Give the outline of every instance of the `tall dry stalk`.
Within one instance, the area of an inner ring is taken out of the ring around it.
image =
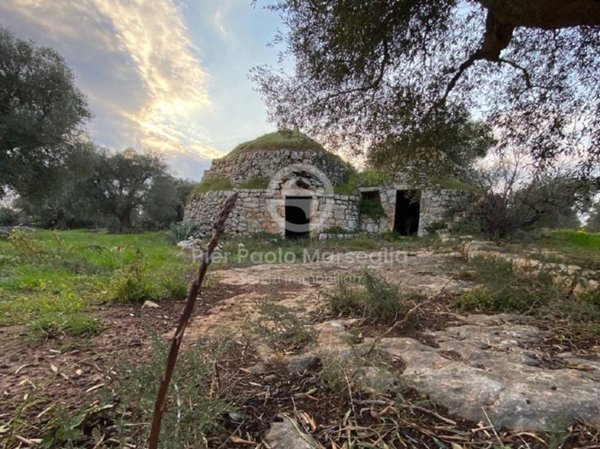
[[[211,262],[212,255],[224,230],[225,223],[235,205],[238,194],[234,193],[226,199],[220,210],[213,226],[213,233],[204,253],[201,263],[198,270],[197,276],[191,284],[189,290],[185,305],[172,341],[166,364],[166,368],[160,380],[160,386],[155,404],[149,442],[149,449],[157,449],[159,440],[162,417],[165,410],[166,400],[168,390],[185,330],[187,326],[192,313],[197,298],[201,291],[202,283]]]

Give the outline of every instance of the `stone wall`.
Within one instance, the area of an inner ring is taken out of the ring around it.
[[[422,191],[421,198],[419,228],[418,235],[421,236],[426,235],[429,228],[438,223],[450,223],[453,219],[452,214],[460,210],[469,201],[470,195],[470,191],[451,189],[427,189]]]
[[[276,234],[285,234],[285,228],[283,208],[275,206],[280,215],[274,218],[270,213],[269,206],[274,207],[270,202],[275,200],[269,196],[267,190],[257,189],[235,189],[239,194],[236,204],[226,224],[226,233],[246,235],[261,232]],[[340,228],[346,231],[356,231],[359,225],[358,206],[358,198],[354,196],[340,195],[325,195],[315,193],[313,197],[311,216],[311,232],[315,237],[320,231],[332,228]],[[217,213],[222,203],[234,191],[215,191],[193,195],[186,206],[184,214],[184,222],[195,222],[199,227],[198,234],[203,236],[209,234]],[[327,217],[319,228],[314,226],[318,220],[319,214],[328,208],[328,203],[331,207]]]
[[[379,233],[393,231],[396,205],[396,188],[388,187],[361,189],[362,192],[371,191],[378,191],[385,214],[378,219],[359,215],[359,195],[330,195],[317,192],[312,194],[313,198],[311,213],[311,233],[314,237],[320,232],[335,228],[351,232],[360,231],[370,233]],[[226,224],[226,232],[245,235],[261,232],[284,235],[285,231],[283,200],[270,197],[268,190],[258,189],[236,189],[239,193],[238,201]],[[468,200],[468,192],[456,190],[440,190],[426,189],[421,191],[421,197],[418,236],[427,235],[429,227],[439,222],[449,222],[449,212]],[[187,204],[184,215],[184,221],[198,223],[200,235],[205,235],[211,232],[211,227],[222,202],[234,191],[215,191],[194,195]],[[274,217],[270,214],[269,207],[275,207],[279,214]],[[319,217],[328,209],[327,217],[319,224]],[[273,201],[280,201],[273,206]]]
[[[222,158],[213,160],[211,168],[204,173],[203,180],[219,177],[226,177],[235,185],[258,178],[265,178],[269,179],[278,171],[290,165],[300,163],[309,164],[314,166],[325,173],[332,184],[342,183],[348,173],[348,169],[341,159],[335,155],[326,151],[314,150],[297,151],[283,149],[279,150],[262,150],[236,153],[228,155]]]

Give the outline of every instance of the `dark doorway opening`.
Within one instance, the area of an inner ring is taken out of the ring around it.
[[[285,234],[286,238],[305,238],[309,237],[310,225],[311,203],[312,197],[294,196],[285,197]]]
[[[401,235],[406,236],[414,235],[418,232],[420,209],[420,192],[417,190],[398,190],[396,193],[396,203],[394,229]]]

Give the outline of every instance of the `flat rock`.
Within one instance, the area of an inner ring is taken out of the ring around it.
[[[307,371],[313,370],[317,368],[321,361],[319,357],[312,355],[304,355],[306,356],[301,356],[290,358],[285,366],[289,374],[301,374]]]
[[[273,422],[269,430],[265,436],[265,439],[272,449],[316,449],[320,447],[312,437],[301,430],[301,429],[297,422],[293,419],[288,417],[284,417],[282,422]]]
[[[449,412],[470,420],[487,422],[487,416],[496,428],[506,427],[515,430],[543,431],[563,428],[576,418],[581,418],[594,425],[600,425],[600,361],[564,356],[564,360],[573,362],[562,369],[551,369],[541,366],[535,349],[545,333],[534,326],[486,320],[482,320],[483,324],[470,324],[451,327],[427,334],[436,340],[439,347],[430,347],[410,338],[385,338],[378,349],[393,356],[402,358],[406,365],[404,374],[416,389],[438,403],[448,408]]]

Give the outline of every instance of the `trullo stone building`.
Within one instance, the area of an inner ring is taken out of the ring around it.
[[[362,232],[377,233],[395,231],[403,235],[424,235],[448,219],[448,212],[465,196],[463,191],[411,185],[400,182],[391,182],[381,185],[352,187],[349,183],[355,171],[351,166],[310,138],[296,131],[279,131],[240,145],[223,158],[213,160],[211,168],[205,172],[198,190],[190,199],[185,210],[184,221],[197,223],[200,235],[208,233],[222,201],[235,190],[239,192],[238,202],[227,223],[227,232],[231,234],[271,233],[294,237],[308,236],[315,237],[322,234]],[[345,194],[335,193],[345,189]]]

